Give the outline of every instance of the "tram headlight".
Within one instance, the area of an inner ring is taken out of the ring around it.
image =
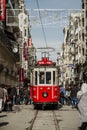
[[[42,95],[42,96],[46,98],[47,96],[48,98],[48,93],[47,92],[43,92]]]

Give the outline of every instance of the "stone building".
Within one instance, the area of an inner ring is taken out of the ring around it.
[[[82,0],[82,10],[83,16],[82,20],[84,29],[83,35],[84,47],[84,48],[85,62],[83,66],[83,81],[87,83],[87,0]]]
[[[21,57],[20,52],[20,43],[21,31],[19,27],[18,14],[21,12],[22,8],[26,8],[24,6],[24,2],[23,0],[21,4],[20,2],[22,1],[18,0],[6,0],[6,19],[4,20],[0,20],[0,83],[7,84],[5,85],[10,85],[12,86],[18,84],[19,80],[19,76],[20,60]],[[28,31],[29,33],[29,30]]]
[[[86,61],[85,46],[84,37],[83,33],[84,34],[83,20],[82,17],[83,19],[83,13],[74,13],[76,14],[71,14],[69,21],[69,25],[68,26],[64,28],[64,35],[65,35],[63,47],[64,60],[63,58],[65,65],[66,63],[65,74],[66,72],[65,77],[65,85],[72,84],[80,84],[84,79],[83,75],[84,71],[84,65]]]
[[[66,86],[70,84],[76,84],[80,85],[82,81],[87,83],[87,0],[82,0],[82,9],[80,13],[70,13],[72,14],[68,17],[70,18],[69,20],[69,24],[65,27],[63,31],[64,35],[64,41],[62,49],[62,54],[61,58],[63,62],[63,66],[62,67],[60,63],[60,69],[61,73],[60,78],[59,78],[62,83],[63,83],[65,87]]]
[[[83,77],[82,72],[83,74],[83,65],[85,61],[84,51],[84,47],[83,34],[83,30],[82,19],[82,15],[83,17],[82,13],[75,13],[77,14],[72,14],[70,20],[70,35],[71,33],[70,41],[70,56],[72,60],[73,68],[72,66],[73,74],[73,78],[72,76],[74,83],[80,84],[80,82],[82,82]]]
[[[17,62],[20,60],[19,51],[15,52],[14,49],[18,49],[18,42],[17,40],[20,34],[20,32],[19,27],[15,27],[7,26],[6,24],[6,20],[1,20],[0,23],[0,84],[2,83],[7,85],[11,85],[12,86],[17,84],[18,82],[18,67]],[[11,0],[8,1],[6,1],[6,9],[12,9],[13,11],[15,4],[16,0],[15,0],[13,4]],[[12,14],[11,10],[9,13]],[[17,5],[17,2],[16,5],[18,6],[20,5]],[[11,20],[11,19],[12,18],[8,19]]]

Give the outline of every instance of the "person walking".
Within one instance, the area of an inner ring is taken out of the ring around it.
[[[19,86],[16,86],[17,95],[16,100],[16,105],[20,105],[20,90]]]
[[[29,102],[29,92],[27,88],[25,88],[24,91],[24,104],[26,104],[26,106]]]
[[[66,90],[66,103],[67,105],[71,105],[71,97],[70,96],[71,92],[70,87],[67,87]]]
[[[64,104],[65,99],[66,91],[65,93],[65,89],[62,85],[62,87],[60,87],[60,102],[63,106]]]
[[[78,87],[75,85],[71,87],[71,96],[70,94],[72,104],[72,108],[76,108],[78,103],[77,93],[78,91]]]
[[[21,87],[20,85],[19,90],[20,102],[20,104],[23,104],[23,100],[24,92],[22,85]]]
[[[15,86],[11,88],[11,94],[10,92],[11,97],[11,101],[14,106],[16,103],[16,98],[17,94],[16,87]]]
[[[8,97],[8,92],[6,87],[5,84],[3,88],[4,92],[4,105],[7,101]]]
[[[6,106],[8,98],[8,92],[6,86],[7,85],[3,85],[4,95],[4,99],[3,100],[4,104],[3,108],[4,106],[3,110],[7,109],[6,108]]]
[[[0,87],[0,112],[2,112],[3,107],[4,103],[3,105],[4,101],[4,95],[3,84],[1,84]]]
[[[81,122],[81,126],[80,130],[86,130],[87,128],[87,83],[83,83],[81,87],[80,91],[78,91],[77,96],[79,101],[78,104],[78,108],[81,118],[80,117],[82,124]]]

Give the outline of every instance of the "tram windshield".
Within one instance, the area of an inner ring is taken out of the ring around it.
[[[40,75],[39,78],[39,84],[51,84],[51,72],[45,72],[47,73],[43,72],[40,72],[39,75]]]
[[[51,72],[46,72],[46,84],[51,84]]]
[[[45,84],[49,85],[47,84],[52,85],[56,85],[57,83],[57,73],[55,69],[49,70],[51,69],[45,69],[47,70],[41,69],[43,70],[39,69],[35,69],[37,70],[34,70],[33,77],[33,84],[36,85],[40,85],[41,84],[42,85],[44,84],[47,85]]]

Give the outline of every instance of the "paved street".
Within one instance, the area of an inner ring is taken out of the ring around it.
[[[32,120],[34,117],[36,110],[33,110],[33,106],[31,105],[23,105],[19,106],[15,106],[14,111],[10,112],[4,112],[0,113],[0,130],[29,130],[29,128],[31,124]],[[78,128],[80,125],[80,119],[78,111],[76,109],[72,109],[71,106],[64,106],[59,110],[55,110],[56,115],[58,122],[59,126],[59,130],[78,130]],[[48,112],[51,113],[48,111],[52,111],[50,110],[39,110],[42,116],[44,114],[46,116]],[[41,126],[43,127],[40,127],[40,130],[44,130],[43,126],[44,126],[43,122]],[[53,123],[50,123],[52,121],[50,120],[49,122],[50,124],[50,129],[52,124]],[[39,124],[37,121],[37,125],[39,128]]]
[[[62,108],[57,112],[56,111],[57,117],[59,121],[60,130],[78,130],[78,128],[79,128],[81,123],[80,120],[80,116],[77,110],[76,109],[72,109],[71,106],[65,106]]]

